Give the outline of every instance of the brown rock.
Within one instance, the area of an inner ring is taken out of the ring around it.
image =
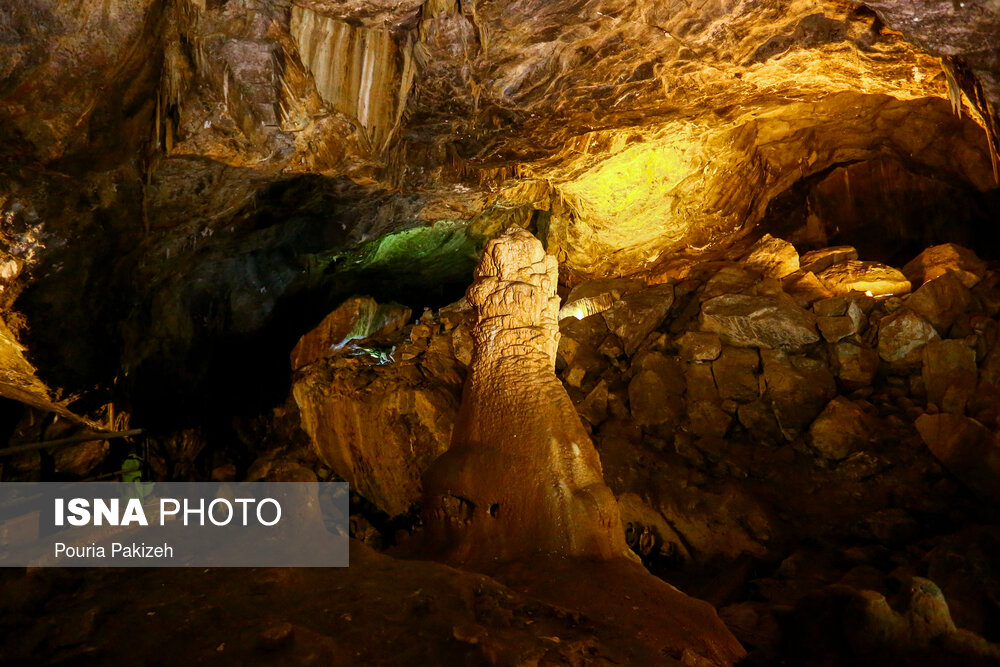
[[[292,370],[298,370],[310,364],[331,352],[340,348],[350,341],[393,332],[405,325],[411,314],[410,309],[396,304],[379,304],[371,297],[354,297],[346,301],[321,321],[319,325],[300,339],[291,353]]]
[[[745,265],[760,272],[766,277],[781,278],[794,272],[799,269],[799,255],[792,244],[782,239],[773,237],[769,234],[766,234],[754,244],[742,260]]]
[[[760,279],[760,273],[752,271],[738,265],[733,264],[724,266],[714,273],[706,283],[701,296],[702,300],[706,300],[723,295],[749,292]]]
[[[673,285],[665,284],[655,286],[626,296],[602,314],[609,330],[617,335],[624,345],[625,354],[632,355],[646,337],[662,323],[674,300]]]
[[[701,438],[723,438],[728,430],[732,417],[713,402],[707,401],[694,401],[688,405],[688,412],[690,431]]]
[[[689,331],[676,340],[678,344],[682,358],[689,361],[711,361],[717,359],[722,349],[721,340],[717,334],[708,332]]]
[[[833,352],[834,366],[837,376],[848,389],[855,389],[865,386],[871,385],[879,366],[879,356],[876,351],[851,343],[841,343],[832,346]]]
[[[782,287],[795,301],[800,307],[807,307],[817,301],[831,297],[832,293],[819,279],[812,271],[800,270],[782,279]]]
[[[718,333],[726,344],[739,347],[757,347],[796,350],[819,340],[812,314],[801,308],[790,298],[728,294],[711,299],[703,303],[699,323],[702,330]]]
[[[916,420],[915,425],[922,439],[937,459],[976,494],[987,500],[1000,501],[1000,445],[990,431],[977,421],[960,415],[942,413],[923,415]]]
[[[603,422],[608,416],[608,387],[607,383],[602,379],[577,407],[578,413],[592,425],[596,426]]]
[[[712,371],[720,398],[725,399],[731,399],[744,402],[756,400],[759,396],[759,383],[757,373],[760,365],[758,351],[754,349],[725,347],[716,361],[712,362]]]
[[[762,400],[758,400],[751,403],[740,405],[737,411],[739,421],[751,434],[755,441],[771,443],[776,443],[784,439],[778,425],[772,409],[769,404]]]
[[[977,257],[973,251],[953,243],[947,243],[926,249],[903,267],[903,272],[913,285],[918,286],[945,274],[951,272],[968,288],[975,286],[983,277],[986,271],[986,264]]]
[[[927,343],[940,338],[937,332],[930,323],[918,314],[907,308],[902,308],[884,318],[879,322],[878,343],[878,354],[882,360],[893,363],[897,362],[910,363],[920,360],[920,351]]]
[[[761,350],[766,391],[780,428],[786,439],[793,440],[809,425],[837,393],[834,377],[823,363],[806,357],[788,355],[781,351]]]
[[[716,400],[718,397],[718,392],[712,371],[711,365],[707,363],[688,363],[685,368],[685,375],[687,394],[689,399],[694,400]]]
[[[845,315],[837,317],[817,317],[817,323],[818,327],[824,338],[830,342],[837,342],[862,330],[864,315],[859,306],[854,302],[850,302]]]
[[[905,305],[929,321],[941,335],[945,335],[956,320],[968,307],[970,300],[970,292],[954,272],[948,272],[926,282],[912,294],[905,299]]]
[[[820,280],[836,295],[844,295],[853,292],[869,293],[874,296],[883,296],[903,294],[910,292],[910,283],[902,272],[880,263],[851,260],[834,264],[817,274]]]
[[[296,378],[291,391],[300,410],[302,426],[323,462],[367,499],[392,516],[406,512],[421,496],[421,474],[434,460],[448,449],[452,428],[458,408],[458,396],[461,386],[429,381],[415,367],[397,364],[377,371],[348,368],[332,369],[315,368]]]
[[[810,444],[822,456],[831,460],[841,460],[862,449],[869,441],[872,430],[869,417],[863,410],[850,400],[839,396],[831,400],[810,427]]]
[[[684,412],[684,401],[676,392],[676,386],[664,374],[649,370],[642,370],[633,377],[628,388],[630,411],[637,424],[645,426],[661,424],[668,421],[675,423]]]
[[[936,340],[924,346],[922,375],[928,402],[935,404],[944,411],[956,414],[964,414],[967,402],[975,390],[978,378],[975,350],[959,340]]]
[[[834,246],[807,252],[800,257],[800,265],[803,270],[810,271],[816,273],[821,272],[833,265],[839,263],[858,259],[858,252],[853,246]]]
[[[850,301],[846,296],[836,296],[823,299],[812,304],[812,309],[815,314],[820,317],[839,317],[845,315]]]

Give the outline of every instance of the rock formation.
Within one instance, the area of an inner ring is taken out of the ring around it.
[[[559,336],[556,261],[531,234],[517,229],[488,243],[467,297],[476,311],[473,357],[449,451],[433,464],[424,476],[424,517],[429,548],[442,552],[448,560],[463,563],[503,561],[538,553],[605,558],[624,557],[628,552],[615,498],[604,482],[600,460],[566,392],[554,372]]]

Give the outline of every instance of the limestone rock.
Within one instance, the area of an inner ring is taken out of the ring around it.
[[[687,395],[691,400],[714,400],[718,399],[718,392],[712,371],[712,366],[707,363],[699,363],[695,362],[686,364],[685,369],[685,376]]]
[[[66,474],[78,477],[82,477],[91,472],[101,464],[110,452],[110,446],[108,441],[97,440],[57,448],[52,451],[52,456],[54,464],[54,470],[58,473]]]
[[[291,354],[292,370],[298,370],[321,358],[330,352],[340,348],[350,341],[393,332],[405,325],[411,314],[410,309],[396,304],[379,304],[371,297],[354,297],[346,301],[321,321],[319,325],[300,339]]]
[[[874,296],[883,296],[903,294],[910,292],[910,282],[903,273],[891,267],[875,262],[866,262],[854,260],[848,260],[830,266],[817,274],[820,280],[836,295],[844,295],[853,292],[870,293]]]
[[[766,277],[781,278],[794,272],[799,269],[800,260],[797,252],[792,244],[782,239],[773,237],[769,234],[766,234],[754,244],[742,260],[745,265],[759,271]]]
[[[880,359],[878,353],[874,350],[851,343],[841,342],[832,346],[834,366],[837,376],[847,388],[854,389],[871,385],[878,369]]]
[[[736,264],[727,264],[717,270],[706,283],[702,291],[701,299],[705,300],[724,295],[750,292],[760,279],[760,273]]]
[[[833,294],[819,278],[813,272],[801,269],[782,279],[782,288],[802,307],[807,307],[817,301],[831,297]]]
[[[625,353],[631,355],[647,337],[654,330],[663,322],[673,302],[674,294],[672,285],[665,284],[651,287],[624,297],[612,307],[602,313],[609,330],[617,335],[624,345]]]
[[[293,381],[292,393],[299,408],[303,428],[323,462],[351,485],[353,489],[391,516],[407,512],[422,496],[421,476],[428,466],[448,449],[452,428],[458,409],[458,395],[461,386],[428,381],[415,367],[400,365],[384,369],[361,371],[351,368],[329,369],[313,368]]]
[[[712,371],[720,398],[747,402],[755,400],[759,397],[759,383],[757,374],[760,363],[757,349],[724,347],[718,359],[712,362]]]
[[[1000,444],[989,430],[975,420],[956,414],[941,413],[921,415],[915,422],[916,428],[924,442],[937,459],[952,473],[974,492],[985,500],[1000,501]]]
[[[643,426],[656,425],[666,422],[677,423],[684,412],[684,401],[676,391],[676,384],[671,382],[664,374],[649,370],[642,370],[633,377],[628,388],[630,411],[636,423]]]
[[[921,285],[951,271],[968,289],[974,286],[985,276],[986,264],[972,251],[952,242],[928,248],[904,266],[902,271],[914,285]]]
[[[815,314],[820,317],[839,317],[845,315],[850,302],[846,296],[836,296],[823,299],[812,304],[812,309]]]
[[[762,349],[763,375],[766,385],[767,396],[770,401],[780,428],[786,439],[793,440],[811,423],[837,393],[835,380],[825,365],[817,360],[800,356],[791,356],[783,352]]]
[[[812,447],[825,458],[833,460],[841,460],[862,449],[869,441],[872,431],[869,416],[852,401],[838,396],[829,402],[822,412],[811,425],[809,433]]]
[[[920,359],[920,350],[928,343],[941,337],[929,322],[918,314],[907,308],[901,308],[882,319],[879,324],[878,345],[878,354],[882,360],[893,363],[898,362],[909,363]]]
[[[616,500],[603,480],[601,462],[564,387],[554,374],[558,337],[557,262],[530,233],[513,228],[488,243],[466,296],[475,309],[474,353],[449,449],[423,475],[423,513],[428,550],[447,560],[472,566],[514,560],[540,553],[608,559],[629,556]],[[648,293],[628,310],[643,311],[651,330],[666,311],[664,294],[655,292],[657,303],[650,303]]]
[[[962,282],[957,273],[949,271],[926,282],[904,300],[905,305],[928,320],[940,334],[945,335],[956,320],[968,307],[970,300],[970,291]]]
[[[789,298],[729,294],[713,298],[703,303],[699,321],[701,330],[718,333],[726,344],[741,347],[758,347],[791,350],[796,350],[819,340],[812,314],[802,309]]]
[[[817,317],[817,325],[824,338],[830,342],[837,342],[849,336],[856,334],[862,330],[864,315],[860,307],[854,301],[850,302],[844,315],[835,317]]]
[[[833,265],[840,263],[858,259],[858,252],[853,246],[834,246],[810,251],[802,255],[800,259],[800,265],[803,270],[818,273],[823,271]]]
[[[743,404],[738,407],[737,416],[740,424],[750,432],[755,441],[777,444],[783,440],[783,435],[779,428],[773,411],[769,404],[763,400],[758,400],[751,403]]]
[[[689,427],[691,432],[702,438],[724,438],[732,420],[731,416],[715,403],[708,401],[693,401],[688,406]]]
[[[708,332],[688,331],[677,340],[681,355],[687,361],[711,361],[717,359],[722,349],[721,340],[717,334]]]
[[[975,391],[978,378],[975,350],[959,340],[936,340],[924,346],[922,374],[928,402],[936,405],[946,412],[964,414],[967,402]]]

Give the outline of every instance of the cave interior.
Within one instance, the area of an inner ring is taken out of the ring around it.
[[[119,480],[132,459],[148,481],[346,481],[351,485],[349,568],[6,568],[0,571],[0,661],[5,664],[686,665],[1000,665],[1000,4],[992,0],[168,0],[21,0],[0,5],[0,483]]]

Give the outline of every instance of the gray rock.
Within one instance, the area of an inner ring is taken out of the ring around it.
[[[739,347],[758,347],[775,349],[796,350],[819,340],[813,315],[800,307],[790,298],[728,294],[703,302],[699,323],[702,330],[718,333],[726,344]]]

